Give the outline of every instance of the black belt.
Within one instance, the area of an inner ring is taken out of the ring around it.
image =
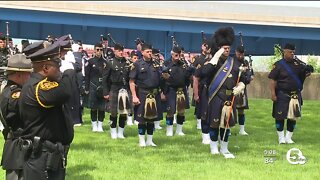
[[[138,91],[141,92],[147,93],[151,93],[155,95],[159,93],[160,92],[158,88],[138,88]]]

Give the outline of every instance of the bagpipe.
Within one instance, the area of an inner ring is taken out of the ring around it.
[[[249,57],[248,55],[249,59],[250,60],[244,59],[247,63],[243,65],[247,66],[251,73],[252,76],[253,74],[253,68],[252,63],[253,61],[251,57],[253,56],[249,55]],[[240,44],[243,48],[244,47],[243,38],[241,30],[239,33],[240,40]]]
[[[14,47],[10,45],[10,41],[9,38],[10,40],[9,26],[9,22],[6,22],[6,34],[5,43],[6,49],[8,53],[9,56],[11,56],[17,53],[19,53],[19,48],[18,50],[17,46]]]
[[[294,61],[300,65],[302,65],[305,69],[307,74],[308,73],[313,73],[314,71],[314,67],[311,65],[306,63],[301,60],[296,56],[294,56],[293,61]],[[274,47],[280,51],[282,56],[282,58],[284,58],[284,54],[283,49],[279,46],[281,45],[276,44]]]
[[[184,53],[182,53],[182,57],[180,54],[180,58],[179,61],[188,68],[186,69],[193,74],[195,70],[195,68],[192,63],[188,63],[186,59],[185,58]],[[173,35],[171,36],[172,42],[172,47],[183,47],[181,46],[180,46]],[[190,52],[189,55],[190,57]]]

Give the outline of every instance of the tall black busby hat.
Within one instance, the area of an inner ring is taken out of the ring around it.
[[[226,45],[231,46],[234,41],[235,37],[234,31],[232,27],[225,27],[218,29],[214,34],[214,36],[213,36],[215,40],[216,45],[219,47]]]

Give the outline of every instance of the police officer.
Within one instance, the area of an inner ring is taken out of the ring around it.
[[[25,55],[21,54],[16,54],[9,58],[7,67],[0,67],[6,71],[8,81],[6,85],[2,91],[0,97],[0,104],[1,110],[0,118],[4,125],[3,135],[4,135],[5,142],[2,155],[2,159],[1,164],[6,172],[6,179],[23,179],[23,171],[22,173],[24,158],[23,153],[20,149],[19,145],[21,141],[18,139],[21,135],[23,126],[23,122],[20,118],[19,105],[19,101],[22,85],[26,83],[29,78],[32,71],[31,63],[30,59],[27,59]]]
[[[139,136],[139,143],[140,147],[151,146],[157,146],[153,141],[154,121],[156,121],[160,113],[162,113],[161,107],[159,86],[160,88],[160,69],[154,61],[152,61],[152,49],[151,45],[144,43],[142,46],[142,52],[143,58],[134,63],[132,67],[129,75],[130,79],[130,89],[132,93],[133,104],[137,106],[137,119],[139,122],[138,126]],[[147,130],[147,141],[145,141],[145,133]]]
[[[245,116],[244,109],[249,109],[247,93],[247,89],[245,88],[243,93],[242,93],[235,97],[235,101],[237,110],[238,120],[240,128],[239,133],[241,135],[248,135],[248,134],[245,130]],[[235,55],[234,59],[238,60],[240,62],[243,69],[243,70],[242,74],[244,78],[244,82],[246,86],[250,83],[252,79],[252,75],[253,71],[249,66],[249,62],[248,61],[244,59],[245,51],[244,46],[241,46],[241,45],[236,48]]]
[[[188,99],[185,97],[188,96],[187,89],[187,84],[189,81],[191,74],[188,66],[180,59],[181,53],[181,48],[177,46],[174,46],[171,52],[171,60],[164,61],[164,65],[168,68],[168,72],[164,73],[163,77],[166,83],[166,86],[164,92],[167,102],[167,112],[166,119],[167,129],[166,136],[173,136],[173,121],[174,115],[177,111],[177,122],[176,135],[182,136],[185,135],[182,130],[183,124],[185,120],[185,110],[189,105]]]
[[[204,40],[201,47],[202,51],[200,55],[196,57],[194,62],[193,64],[196,69],[193,78],[193,90],[195,105],[195,113],[197,120],[197,129],[201,129],[202,131],[202,143],[205,144],[210,144],[209,127],[209,125],[205,118],[201,118],[201,116],[202,112],[206,110],[207,104],[207,88],[206,84],[207,80],[207,77],[204,77],[200,78],[200,73],[205,63],[209,61],[211,58],[211,49],[207,40]]]
[[[90,109],[92,125],[92,131],[95,132],[103,132],[103,128],[102,128],[105,115],[105,100],[103,97],[103,88],[102,83],[103,77],[103,73],[107,66],[107,62],[102,56],[103,48],[102,44],[98,43],[97,43],[94,48],[95,48],[95,57],[91,58],[90,60],[86,62],[85,67],[85,93],[88,94],[88,104]]]
[[[74,136],[71,114],[71,109],[67,104],[70,98],[77,87],[73,87],[76,75],[73,69],[72,63],[62,59],[63,49],[59,48],[64,42],[58,41],[48,47],[40,50],[28,56],[31,59],[34,72],[28,81],[23,87],[21,91],[19,109],[21,110],[20,115],[24,125],[24,129],[21,136],[23,140],[22,149],[27,151],[23,170],[25,179],[65,179],[65,174],[66,162],[68,150]]]
[[[209,122],[210,128],[209,132],[211,141],[210,144],[211,154],[219,154],[218,147],[218,137],[220,133],[221,144],[220,153],[226,158],[236,158],[228,150],[228,137],[230,132],[229,128],[234,126],[237,120],[234,114],[236,114],[236,110],[233,98],[244,90],[245,86],[242,79],[239,81],[240,62],[233,59],[230,55],[230,47],[234,39],[234,30],[230,27],[218,29],[215,33],[212,40],[215,45],[213,46],[220,48],[214,55],[212,59],[203,68],[201,77],[208,76],[207,87],[208,85],[208,106],[206,116],[206,120]]]
[[[114,47],[114,51],[115,57],[108,60],[107,67],[104,73],[103,78],[103,90],[104,98],[109,101],[108,103],[108,107],[110,114],[110,131],[112,140],[113,139],[119,138],[124,140],[124,131],[125,123],[127,119],[127,114],[131,113],[132,107],[132,99],[129,93],[130,92],[129,85],[129,62],[124,58],[123,53],[124,48],[121,44],[117,43]],[[117,116],[119,113],[119,121],[118,132],[117,129]]]
[[[270,81],[271,98],[273,102],[273,110],[272,115],[275,119],[276,127],[278,135],[279,140],[279,144],[283,144],[287,143],[290,144],[294,143],[292,137],[296,122],[301,116],[301,109],[302,101],[301,92],[303,88],[303,84],[306,77],[309,76],[313,69],[297,60],[296,60],[294,56],[295,52],[295,45],[287,43],[283,49],[283,58],[275,63],[268,77]],[[286,137],[284,134],[284,119],[287,119],[287,128]]]

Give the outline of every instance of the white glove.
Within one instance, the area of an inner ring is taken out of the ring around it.
[[[65,56],[65,61],[73,63],[75,63],[75,59],[74,55],[72,51],[68,51],[66,55]]]
[[[75,52],[79,52],[79,49],[80,45],[76,44],[72,44],[72,51]]]
[[[239,70],[241,73],[245,72],[248,68],[244,66],[241,65],[239,68]]]
[[[213,65],[216,65],[220,57],[223,53],[224,52],[224,48],[219,49],[216,53],[215,53],[213,57],[209,62],[210,63]]]
[[[67,70],[70,69],[74,69],[74,67],[72,63],[70,62],[65,61],[67,60],[61,60],[61,63],[60,70],[62,73]]]
[[[233,94],[236,96],[243,92],[245,88],[245,84],[243,82],[240,82],[237,84],[238,85],[233,88]]]

